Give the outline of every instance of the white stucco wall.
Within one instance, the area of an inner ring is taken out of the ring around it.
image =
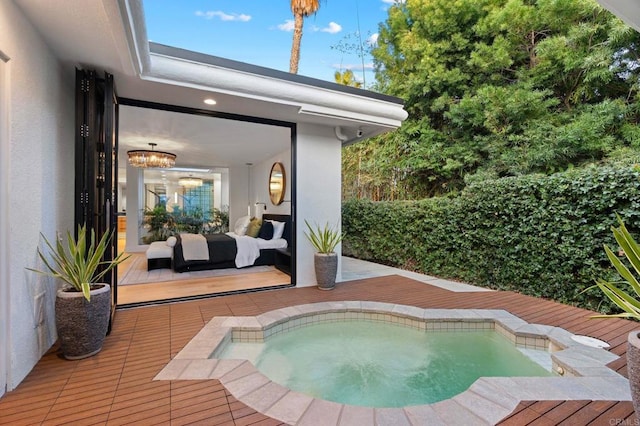
[[[304,235],[305,230],[305,218],[312,224],[316,223],[322,226],[327,222],[331,225],[341,224],[341,144],[336,137],[332,127],[307,124],[298,124],[296,155],[297,181],[296,193],[297,223],[296,235],[297,243],[297,286],[311,286],[316,285],[314,266],[314,248]],[[341,277],[341,265],[339,261],[337,278]],[[341,255],[341,245],[336,248],[336,254]]]
[[[74,159],[74,71],[72,67],[64,70],[39,35],[12,1],[0,1],[0,51],[8,57],[10,88],[8,107],[10,120],[9,139],[9,231],[9,302],[1,301],[0,310],[9,305],[10,317],[8,342],[9,362],[7,385],[8,390],[14,389],[56,339],[53,315],[53,305],[55,297],[55,282],[25,270],[25,267],[38,266],[36,250],[41,232],[50,239],[55,238],[56,230],[65,231],[73,227]]]

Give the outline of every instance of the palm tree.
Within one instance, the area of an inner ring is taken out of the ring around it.
[[[308,16],[316,13],[320,6],[319,0],[291,0],[291,7],[294,17],[294,24],[293,40],[290,61],[290,73],[297,74],[300,55],[300,49],[303,25],[303,19]]]
[[[334,76],[335,82],[343,85],[350,86],[358,88],[362,88],[362,83],[356,80],[355,81],[355,76],[352,70],[348,69],[343,72],[335,71]]]

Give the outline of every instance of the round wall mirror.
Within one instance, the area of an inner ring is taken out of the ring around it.
[[[286,179],[284,166],[280,162],[276,162],[272,166],[269,179],[269,191],[271,203],[274,205],[279,205],[283,202],[285,193],[286,183]]]

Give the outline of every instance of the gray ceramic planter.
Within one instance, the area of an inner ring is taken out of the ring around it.
[[[74,292],[58,290],[55,305],[56,326],[63,356],[68,359],[80,359],[89,357],[96,354],[101,350],[108,328],[111,301],[110,286],[106,284],[94,284],[95,289],[91,290],[90,302],[86,300],[81,292]]]
[[[628,336],[627,361],[627,370],[631,394],[636,415],[640,417],[640,345],[639,330],[630,332]]]
[[[316,253],[314,259],[317,287],[322,290],[332,290],[335,286],[337,270],[338,258],[336,253],[330,253],[326,254],[322,253]]]

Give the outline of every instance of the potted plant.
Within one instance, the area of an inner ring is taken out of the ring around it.
[[[58,236],[54,245],[41,234],[50,255],[50,260],[39,247],[38,254],[45,266],[45,271],[30,268],[26,268],[37,273],[60,279],[65,283],[57,292],[55,307],[56,327],[63,355],[66,359],[81,359],[94,355],[100,351],[107,332],[111,303],[110,285],[98,282],[104,275],[129,257],[121,253],[111,261],[102,261],[111,234],[107,232],[96,242],[96,234],[92,228],[88,242],[86,226],[79,226],[77,241],[68,230],[66,239]]]
[[[316,250],[314,257],[314,264],[317,284],[319,289],[324,290],[332,290],[335,286],[338,260],[337,255],[334,251],[336,246],[342,241],[342,235],[336,228],[329,225],[328,223],[323,227],[316,225],[312,227],[305,219],[305,221],[308,231],[304,234],[312,244]]]
[[[595,315],[594,318],[614,317],[640,320],[640,283],[637,278],[640,274],[640,247],[627,230],[622,220],[618,216],[619,228],[612,227],[613,234],[623,253],[634,272],[632,272],[608,246],[604,246],[605,251],[608,258],[624,281],[609,281],[601,278],[596,280],[596,284],[609,299],[624,312],[618,314],[602,315]],[[634,330],[628,335],[627,360],[627,371],[633,403],[636,415],[640,416],[640,330]],[[620,284],[628,284],[635,294],[633,295],[621,289]]]

